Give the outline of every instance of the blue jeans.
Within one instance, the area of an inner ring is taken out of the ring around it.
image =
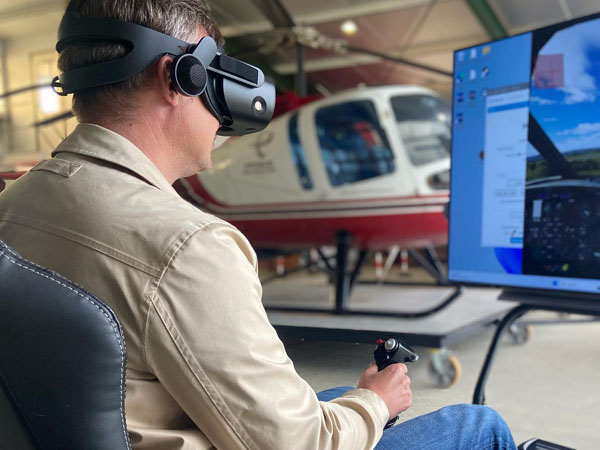
[[[516,446],[509,429],[504,421],[493,409],[483,406],[465,404],[446,407],[434,412],[403,422],[384,431],[383,435],[374,450],[515,450]],[[338,397],[354,387],[339,387],[323,391],[317,394],[320,401],[328,401]]]

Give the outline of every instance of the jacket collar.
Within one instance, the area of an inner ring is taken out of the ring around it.
[[[83,155],[115,164],[133,172],[150,184],[161,190],[178,196],[178,194],[154,164],[142,151],[126,138],[112,131],[95,124],[83,123],[78,125],[75,129],[52,153],[53,157],[60,153],[73,153]]]

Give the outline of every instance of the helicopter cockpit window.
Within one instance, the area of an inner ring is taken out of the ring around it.
[[[600,101],[597,90],[600,83],[600,68],[598,64],[600,45],[597,35],[599,19],[557,29],[554,33],[533,35],[534,57],[528,95],[529,99],[524,204],[522,273],[529,275],[597,279],[600,272],[600,152],[600,123],[598,116]]]
[[[393,97],[391,101],[397,124],[397,128],[412,163],[417,166],[449,157],[451,141],[450,128],[450,108],[446,103],[435,97],[427,95],[405,95]]]
[[[306,190],[310,190],[313,189],[313,184],[308,167],[303,146],[299,138],[298,125],[298,114],[294,114],[290,119],[289,124],[290,152],[298,174],[301,186]]]
[[[334,187],[380,176],[391,173],[395,170],[395,161],[386,134],[380,125],[374,105],[369,101],[355,101],[322,108],[316,112],[316,125],[322,156],[330,182]]]

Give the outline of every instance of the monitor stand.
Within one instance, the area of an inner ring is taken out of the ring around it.
[[[498,323],[496,331],[491,343],[478,379],[473,398],[473,404],[485,405],[485,386],[500,338],[504,330],[527,312],[534,310],[541,310],[598,316],[600,317],[600,295],[572,293],[563,292],[515,289],[504,289],[498,299],[511,301],[520,303],[520,305],[509,311],[503,319]]]
[[[551,291],[527,289],[505,288],[498,297],[499,300],[505,300],[517,302],[523,305],[530,305],[532,309],[539,309],[570,313],[600,315],[600,290],[598,294],[577,293],[562,291]]]

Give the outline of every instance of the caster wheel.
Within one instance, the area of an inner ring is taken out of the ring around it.
[[[532,329],[531,325],[520,322],[514,322],[509,326],[508,331],[508,335],[510,340],[513,344],[518,345],[526,343],[530,338],[532,334]]]
[[[431,355],[428,367],[428,375],[433,384],[437,387],[446,389],[451,387],[460,379],[462,371],[461,366],[457,358],[449,353],[448,351],[442,349],[431,353]]]

